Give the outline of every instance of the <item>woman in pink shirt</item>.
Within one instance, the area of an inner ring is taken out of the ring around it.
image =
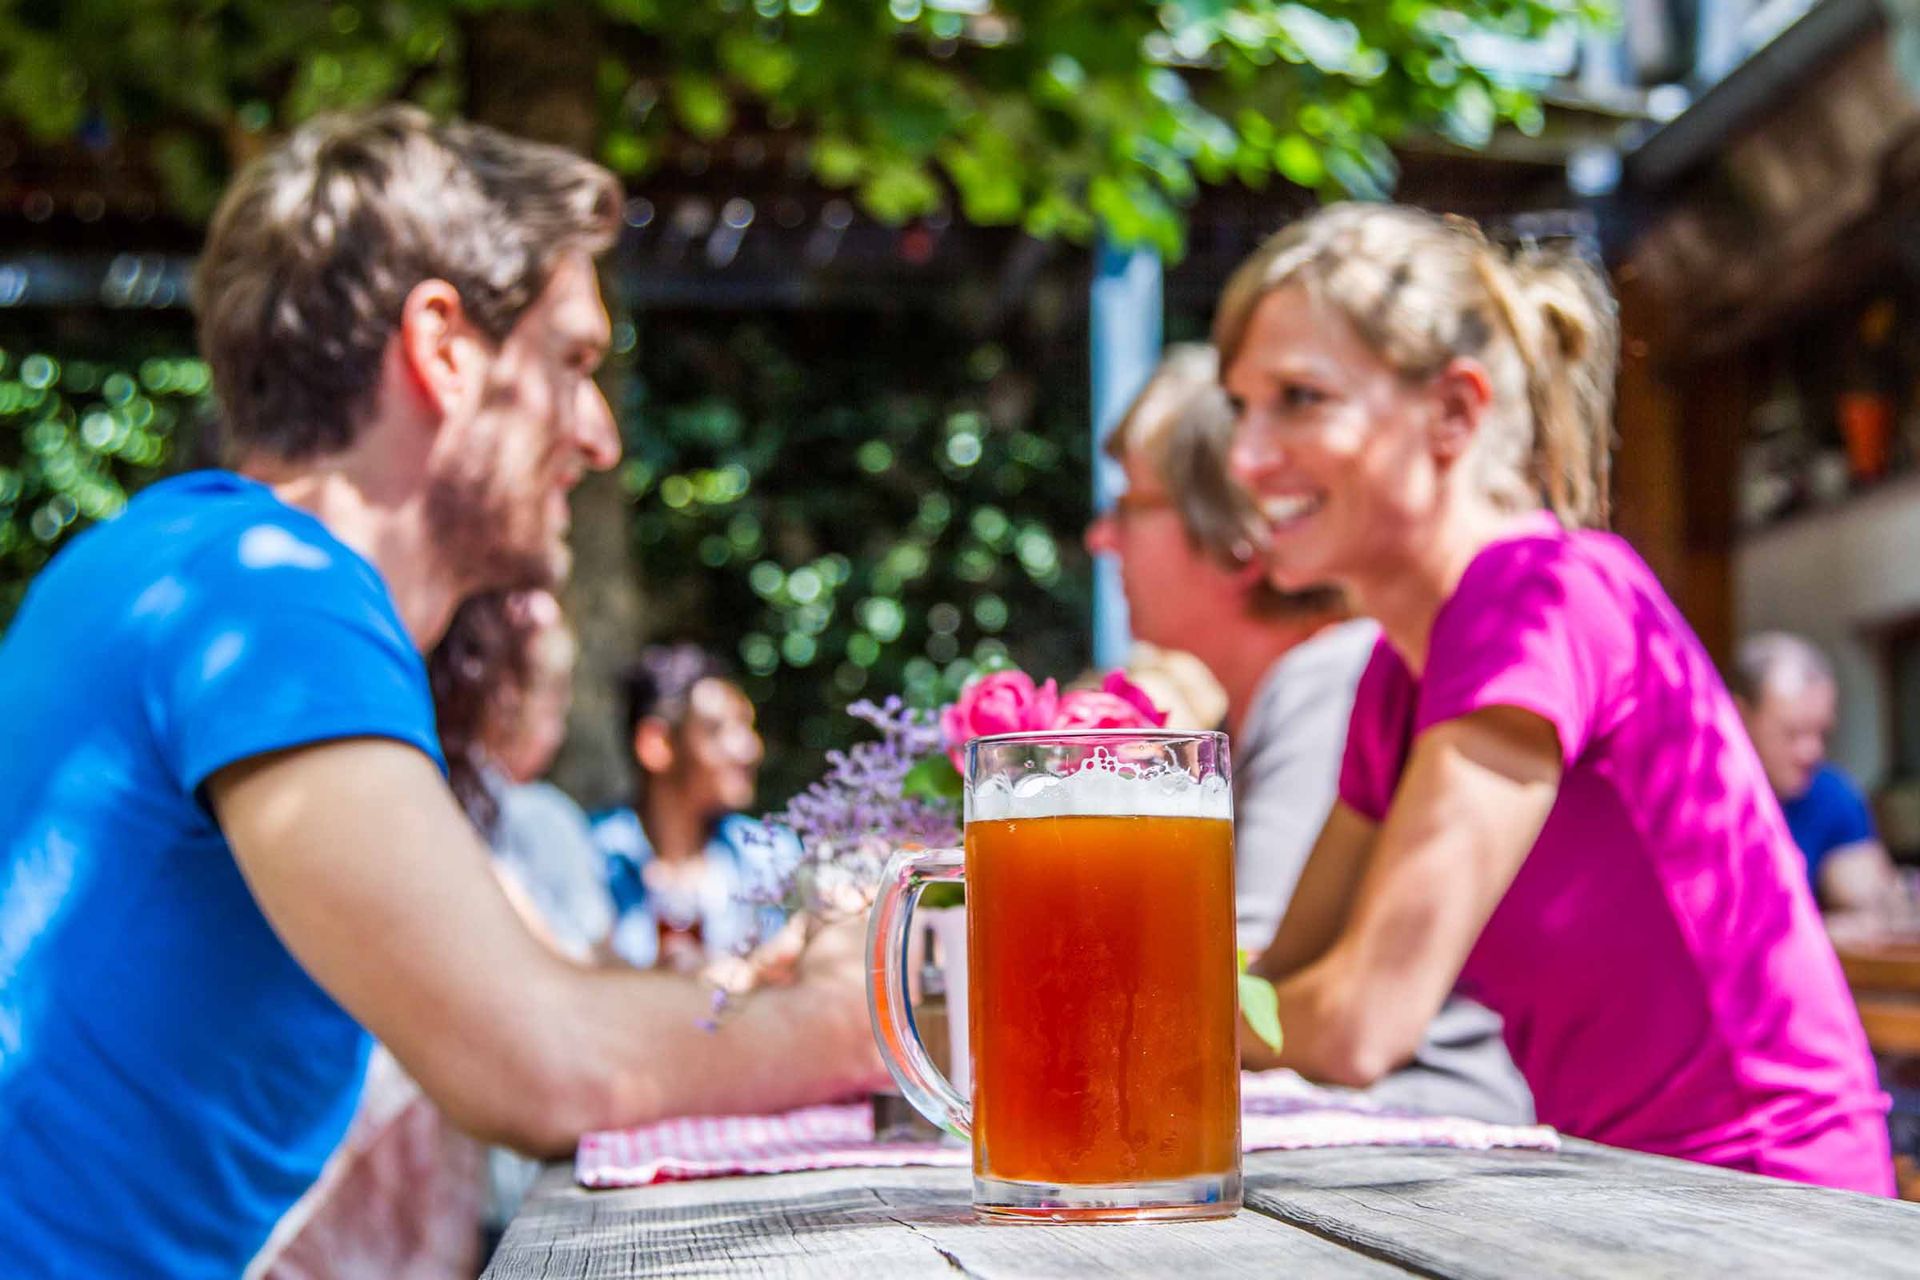
[[[1616,331],[1604,285],[1582,262],[1501,252],[1469,225],[1394,206],[1334,206],[1285,229],[1237,271],[1223,298],[1214,333],[1240,417],[1234,464],[1270,524],[1272,576],[1283,590],[1337,582],[1384,631],[1358,694],[1336,806],[1279,932],[1256,966],[1277,983],[1287,1038],[1283,1056],[1246,1037],[1248,1066],[1288,1065],[1318,1079],[1364,1086],[1405,1060],[1453,988],[1503,1014],[1509,1047],[1547,1123],[1605,1143],[1854,1190],[1891,1193],[1885,1107],[1860,1024],[1766,779],[1713,665],[1650,571],[1621,540],[1604,533]]]

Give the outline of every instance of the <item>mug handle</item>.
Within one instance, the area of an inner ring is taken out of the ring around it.
[[[970,1138],[972,1125],[970,1101],[960,1095],[930,1058],[914,1027],[909,1013],[906,981],[908,928],[914,907],[925,888],[932,882],[964,882],[964,852],[960,849],[897,850],[883,872],[880,891],[871,913],[868,937],[868,992],[872,1026],[881,1056],[906,1099],[930,1121],[950,1133]]]

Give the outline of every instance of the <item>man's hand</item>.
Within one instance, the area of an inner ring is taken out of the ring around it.
[[[745,956],[727,962],[724,973],[716,972],[710,976],[731,993],[738,994],[764,986],[789,986],[798,978],[800,958],[817,923],[805,913],[796,913],[785,921],[780,930]]]
[[[828,991],[858,991],[863,1002],[865,998],[865,969],[867,918],[862,914],[817,924],[797,958],[797,975],[800,981]]]
[[[1897,870],[1881,841],[1869,838],[1829,851],[1819,863],[1819,899],[1832,916],[1869,918],[1888,926],[1907,923],[1912,915]]]

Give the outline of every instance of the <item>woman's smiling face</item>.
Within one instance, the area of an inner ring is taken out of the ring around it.
[[[1435,406],[1430,392],[1399,374],[1371,349],[1343,315],[1297,284],[1277,288],[1257,303],[1224,381],[1238,414],[1231,462],[1235,476],[1252,494],[1270,531],[1269,563],[1272,582],[1283,591],[1328,584],[1353,585],[1397,561],[1434,512],[1444,466],[1434,447]]]

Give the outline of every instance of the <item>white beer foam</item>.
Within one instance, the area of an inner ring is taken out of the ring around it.
[[[1231,821],[1231,794],[1227,782],[1216,774],[1199,781],[1186,772],[1163,767],[1146,774],[1100,767],[1097,761],[1069,775],[1031,774],[1014,782],[994,777],[966,791],[965,817],[968,822],[1069,816],[1206,818]]]

